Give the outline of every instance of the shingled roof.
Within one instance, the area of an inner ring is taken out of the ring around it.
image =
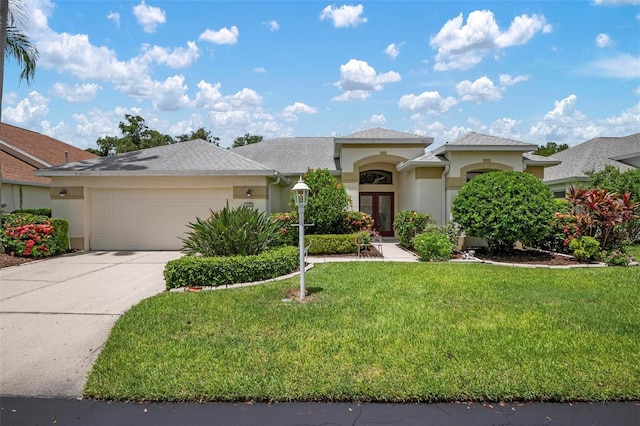
[[[521,152],[533,151],[539,147],[535,144],[531,144],[512,139],[483,134],[474,132],[471,132],[453,141],[447,143],[437,148],[433,152],[438,155],[448,151],[474,150],[491,148],[495,150],[510,151],[523,151]]]
[[[584,180],[588,177],[584,172],[603,170],[608,164],[617,168],[622,172],[636,168],[629,160],[635,159],[635,164],[640,163],[640,132],[624,137],[601,137],[595,138],[557,153],[549,157],[551,159],[560,160],[562,164],[545,169],[545,182],[568,180]]]
[[[339,168],[334,157],[334,137],[288,137],[269,140],[258,143],[235,148],[231,150],[245,157],[269,166],[286,175],[293,175],[305,173],[309,169],[327,169],[332,172],[337,172]]]
[[[39,169],[62,164],[68,161],[77,161],[95,158],[97,156],[51,137],[33,131],[2,123],[0,127],[0,160],[2,164],[2,181],[10,183],[23,183],[41,185],[50,185],[50,178],[35,176],[34,172]]]
[[[191,141],[183,142],[110,156],[61,165],[36,172],[40,176],[96,175],[129,176],[183,176],[196,175],[201,176],[260,175],[269,176],[278,173],[274,169],[266,166],[205,141],[197,139]]]

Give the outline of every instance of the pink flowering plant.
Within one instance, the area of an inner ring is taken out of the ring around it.
[[[44,257],[52,255],[57,252],[55,234],[55,230],[50,221],[34,215],[21,215],[6,221],[4,227],[2,238],[6,253],[16,256],[27,257]]]

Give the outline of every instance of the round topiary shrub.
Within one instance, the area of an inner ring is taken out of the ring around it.
[[[474,178],[462,187],[452,204],[452,217],[468,235],[486,239],[491,251],[510,251],[518,240],[525,245],[538,240],[550,232],[554,209],[552,192],[543,182],[531,174],[513,171],[501,171],[482,174]]]
[[[416,236],[413,241],[415,249],[419,256],[420,260],[427,261],[440,261],[447,260],[451,257],[454,247],[448,236],[444,233],[433,230],[433,231],[423,233]]]

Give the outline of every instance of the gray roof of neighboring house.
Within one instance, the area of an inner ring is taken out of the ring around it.
[[[581,179],[587,178],[585,171],[597,171],[602,170],[608,165],[616,166],[621,172],[637,168],[618,160],[634,157],[640,158],[640,132],[624,137],[601,137],[592,139],[550,156],[550,158],[562,161],[560,165],[550,167],[545,170],[544,182]]]
[[[339,142],[353,140],[386,140],[384,141],[396,140],[401,141],[408,140],[408,142],[413,142],[429,144],[433,143],[433,138],[410,133],[380,128],[379,127],[358,132],[348,135],[340,137],[336,137],[336,142]]]
[[[158,176],[181,175],[263,175],[267,176],[275,174],[276,170],[205,141],[198,139],[190,141],[183,142],[110,156],[70,163],[37,171],[36,175],[45,176],[96,175],[139,175]]]
[[[242,156],[269,166],[285,175],[294,175],[306,173],[310,169],[327,169],[335,173],[340,169],[334,157],[334,137],[290,137],[270,140],[231,149],[232,151]]]
[[[539,147],[537,145],[511,139],[505,138],[473,132],[471,132],[453,141],[447,143],[435,149],[434,153],[438,155],[448,151],[461,150],[468,150],[485,149],[491,147],[497,150],[523,151],[533,151]]]

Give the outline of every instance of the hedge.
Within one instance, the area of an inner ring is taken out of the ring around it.
[[[309,247],[308,252],[309,255],[327,254],[336,254],[355,253],[357,252],[357,248],[355,244],[355,240],[358,233],[351,234],[337,234],[315,235],[305,235],[305,246]]]
[[[221,256],[217,257],[185,256],[167,263],[164,270],[164,276],[167,290],[174,288],[193,286],[217,286],[266,280],[291,273],[299,266],[299,250],[295,247],[288,246],[269,250],[259,255],[245,256]]]

